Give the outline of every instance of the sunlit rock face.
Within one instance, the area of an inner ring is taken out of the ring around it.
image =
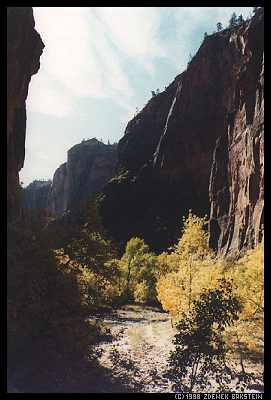
[[[50,210],[56,215],[64,213],[68,206],[68,191],[67,168],[67,163],[64,163],[58,167],[54,174],[53,178],[53,182],[51,188],[49,200]]]
[[[25,101],[27,97],[29,83],[32,75],[38,72],[40,64],[40,59],[44,46],[40,36],[34,28],[35,24],[33,15],[33,11],[31,7],[7,7],[7,204],[8,218],[12,217],[16,211],[17,205],[16,200],[19,181],[18,174],[24,163],[25,153],[26,110]]]
[[[232,104],[224,132],[218,139],[214,152],[210,183],[210,199],[211,203],[210,222],[210,244],[217,249],[220,254],[234,256],[244,249],[253,247],[261,241],[264,210],[264,59],[263,36],[264,14],[260,9],[248,26],[241,29],[230,39],[240,59],[234,71],[234,86],[232,90]]]
[[[117,158],[116,145],[105,144],[95,139],[89,139],[78,144],[72,147],[68,152],[67,162],[61,165],[56,171],[54,175],[51,190],[49,197],[49,207],[52,212],[56,214],[62,214],[66,211],[79,209],[92,195],[101,191],[103,187],[112,177],[115,173]]]
[[[130,121],[118,147],[118,173],[105,187],[101,204],[102,215],[105,226],[114,238],[123,243],[132,236],[142,236],[156,250],[164,250],[180,235],[181,219],[191,209],[198,215],[210,215],[210,243],[220,253],[229,254],[254,245],[260,238],[260,226],[263,216],[263,25],[263,12],[261,8],[252,19],[236,27],[206,37],[185,72],[178,76],[167,89],[150,100],[143,110]]]

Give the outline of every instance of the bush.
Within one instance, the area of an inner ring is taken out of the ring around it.
[[[237,261],[232,263],[226,274],[233,279],[233,287],[234,293],[241,303],[243,307],[238,324],[226,331],[228,341],[230,346],[237,348],[242,360],[244,353],[254,355],[256,354],[258,358],[263,359],[263,344],[264,340],[263,336],[264,304],[264,263],[263,244],[259,244],[255,249],[250,250],[242,257]]]
[[[180,239],[177,244],[173,247],[171,254],[163,254],[158,257],[158,269],[160,272],[156,288],[158,294],[158,298],[165,310],[170,312],[176,318],[182,313],[190,309],[192,302],[200,293],[203,288],[215,287],[222,274],[222,270],[221,261],[216,260],[214,253],[208,248],[208,234],[204,228],[207,222],[206,218],[201,218],[194,215],[190,211],[187,218],[184,221],[184,225]]]
[[[149,287],[144,279],[143,281],[136,284],[134,292],[134,298],[135,302],[141,303],[145,303],[148,301],[149,297]]]
[[[131,300],[138,296],[139,291],[142,295],[143,287],[146,292],[146,301],[156,301],[156,256],[149,251],[149,247],[145,244],[143,240],[139,238],[132,238],[127,242],[125,251],[119,263],[121,278],[121,290],[123,295],[127,300]]]
[[[263,357],[263,316],[264,311],[263,253],[263,243],[254,249],[250,250],[238,260],[232,261],[227,261],[217,257],[208,247],[208,235],[204,228],[207,219],[197,217],[190,212],[184,223],[181,237],[177,244],[172,248],[170,253],[163,253],[157,257],[157,297],[163,308],[171,314],[177,322],[184,313],[191,311],[192,303],[198,299],[204,290],[214,290],[218,288],[220,280],[224,278],[231,279],[233,283],[232,289],[234,295],[242,305],[242,309],[238,323],[225,329],[225,339],[234,352],[238,351],[242,365],[242,358],[244,353],[257,355],[258,359]]]
[[[226,362],[227,348],[223,338],[223,332],[226,327],[232,325],[238,318],[238,313],[241,307],[237,298],[233,295],[231,283],[225,280],[221,280],[218,289],[203,290],[198,299],[193,301],[191,312],[183,315],[177,326],[178,332],[175,337],[175,349],[171,354],[169,362],[170,368],[167,374],[175,383],[175,389],[179,392],[192,392],[195,388],[201,391],[206,390],[207,387],[214,389],[214,380],[220,391],[229,390],[228,385],[235,376],[241,378],[239,374],[229,368]]]
[[[43,240],[35,236],[28,226],[21,223],[17,225],[8,225],[7,270],[7,301],[8,305],[7,316],[8,364],[11,369],[23,362],[28,362],[32,359],[38,358],[38,354],[45,358],[53,354],[58,354],[64,357],[85,355],[87,346],[97,333],[97,329],[90,328],[85,320],[88,310],[85,306],[78,280],[77,272],[62,267],[53,251],[49,249]]]

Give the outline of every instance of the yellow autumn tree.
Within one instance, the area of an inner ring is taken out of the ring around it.
[[[240,355],[243,351],[259,355],[263,354],[263,343],[264,295],[264,261],[263,242],[254,249],[247,251],[245,255],[231,265],[227,273],[232,278],[233,284],[233,289],[236,295],[239,299],[242,305],[242,309],[238,323],[234,326],[226,330],[226,336],[230,346],[239,348]]]
[[[255,316],[256,314],[264,311],[264,263],[263,244],[260,244],[254,249],[248,251],[243,257],[239,259],[231,269],[230,274],[233,280],[236,293],[242,302],[243,304],[242,319],[248,319]]]
[[[201,218],[193,214],[190,210],[188,216],[183,222],[183,227],[181,237],[177,244],[173,247],[171,255],[163,253],[158,258],[158,269],[160,273],[156,288],[160,302],[165,310],[170,312],[176,318],[183,312],[190,310],[192,302],[201,292],[203,288],[210,288],[215,286],[223,273],[223,263],[215,258],[215,253],[208,247],[208,234],[204,229],[207,222],[207,217]]]

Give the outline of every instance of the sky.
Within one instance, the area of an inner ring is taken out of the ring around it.
[[[26,153],[24,166],[20,173],[20,179],[24,187],[36,179],[52,179],[55,171],[66,159],[69,148],[83,140],[95,137],[104,141],[117,142],[124,135],[125,127],[137,110],[141,110],[151,97],[151,91],[159,88],[161,92],[176,76],[186,69],[190,54],[194,55],[203,40],[204,32],[210,34],[215,31],[217,22],[221,22],[225,28],[233,12],[246,18],[252,13],[252,7],[34,7],[35,28],[40,34],[45,45],[40,61],[40,70],[31,78],[27,101]]]

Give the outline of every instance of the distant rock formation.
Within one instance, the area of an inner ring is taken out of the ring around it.
[[[93,139],[85,140],[74,146],[68,151],[67,162],[63,164],[55,171],[52,183],[47,182],[35,181],[24,190],[25,194],[25,202],[26,208],[38,208],[42,206],[47,209],[51,214],[60,215],[69,210],[78,210],[88,201],[91,195],[99,193],[103,187],[112,177],[115,173],[115,169],[117,161],[117,156],[116,145],[105,144],[94,138]]]
[[[51,211],[56,214],[61,214],[68,210],[77,209],[85,203],[89,198],[93,194],[100,192],[105,184],[110,180],[115,173],[115,168],[117,160],[117,156],[116,145],[105,144],[94,138],[82,142],[72,147],[68,152],[67,162],[61,165],[55,172],[52,185],[49,202]]]
[[[260,238],[260,227],[263,216],[263,39],[264,14],[263,9],[258,9],[254,17],[236,26],[206,37],[197,53],[190,62],[186,71],[179,75],[165,91],[153,97],[145,107],[129,123],[118,147],[118,174],[105,186],[101,203],[101,209],[104,225],[115,239],[124,243],[132,236],[142,236],[153,249],[160,251],[172,244],[180,234],[181,218],[191,209],[198,215],[210,214],[210,244],[222,254],[238,253],[242,248],[254,246]]]
[[[24,163],[25,151],[26,110],[25,102],[28,92],[28,88],[31,76],[39,71],[40,62],[39,62],[44,46],[40,36],[34,28],[35,24],[33,16],[33,11],[31,7],[7,7],[7,210],[8,218],[10,218],[16,213],[17,203],[17,192],[19,188],[19,178],[18,174]]]
[[[47,210],[49,206],[49,196],[51,189],[52,183],[50,180],[46,181],[36,180],[29,184],[23,191],[24,194],[23,199],[23,207],[27,209],[34,210]]]

